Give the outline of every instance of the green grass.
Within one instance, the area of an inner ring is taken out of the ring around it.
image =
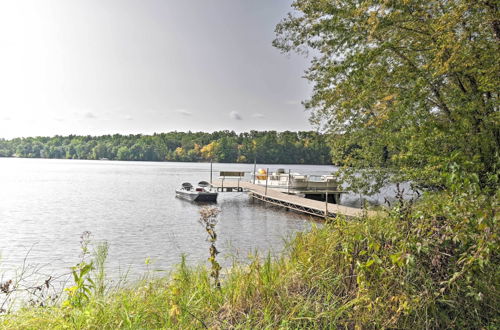
[[[139,282],[135,285],[106,295],[95,294],[81,307],[27,308],[1,318],[0,327],[11,329],[108,329],[193,328],[284,329],[306,328],[321,329],[356,328],[493,328],[500,326],[499,309],[499,284],[500,278],[498,228],[496,212],[497,198],[453,193],[444,193],[427,197],[410,209],[395,209],[386,216],[356,220],[334,219],[324,226],[299,234],[291,240],[280,258],[254,257],[249,264],[235,266],[223,276],[221,290],[214,287],[207,269],[203,267],[188,267],[183,260],[175,272],[166,278]]]

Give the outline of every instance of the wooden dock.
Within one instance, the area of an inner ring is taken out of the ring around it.
[[[353,218],[362,216],[366,214],[370,216],[376,214],[372,211],[368,211],[361,209],[304,198],[296,195],[292,195],[284,193],[272,188],[268,188],[248,182],[240,180],[216,180],[211,183],[212,187],[220,191],[247,191],[252,197],[265,202],[299,212],[308,214],[324,218],[329,217],[344,216]]]

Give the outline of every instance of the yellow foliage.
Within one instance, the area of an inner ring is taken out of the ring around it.
[[[180,309],[178,305],[177,304],[173,304],[170,310],[169,309],[169,314],[172,318],[176,318],[180,313]]]
[[[384,101],[385,101],[385,102],[393,100],[396,96],[395,94],[391,94],[386,96],[381,100]]]
[[[200,151],[204,159],[209,159],[213,158],[215,149],[218,145],[218,143],[217,142],[213,142],[209,144],[202,147]]]
[[[177,149],[176,147],[175,154],[178,155],[179,155],[179,156],[184,154],[185,152],[183,148],[182,147],[178,147]]]

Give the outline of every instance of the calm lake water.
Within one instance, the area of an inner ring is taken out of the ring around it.
[[[107,241],[109,245],[108,271],[112,278],[129,271],[129,277],[138,277],[147,270],[169,270],[180,261],[181,255],[186,254],[189,264],[205,263],[208,256],[208,245],[205,231],[198,222],[200,206],[175,197],[175,189],[184,181],[195,183],[201,180],[209,180],[211,165],[204,163],[129,162],[101,161],[26,159],[0,158],[0,274],[6,274],[20,268],[26,258],[26,264],[40,266],[44,274],[64,274],[79,261],[80,249],[80,236],[85,231],[90,231],[94,242]],[[284,247],[284,239],[299,231],[307,230],[315,222],[309,217],[251,201],[245,193],[220,193],[218,206],[221,210],[217,227],[220,258],[224,265],[229,266],[233,257],[242,260],[255,251],[277,253]],[[275,169],[280,167],[303,173],[316,174],[327,174],[336,169],[332,166],[286,165],[259,165]],[[253,164],[214,164],[214,170],[253,171]],[[348,204],[354,202],[348,196],[343,199]],[[148,265],[144,262],[148,258],[153,262]]]

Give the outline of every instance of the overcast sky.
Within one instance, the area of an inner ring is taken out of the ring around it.
[[[227,129],[239,131],[258,130],[293,130],[312,129],[307,120],[308,116],[300,102],[310,94],[310,85],[302,78],[308,60],[298,56],[287,57],[271,46],[275,26],[290,10],[291,0],[31,0],[1,0],[0,5],[0,137],[9,138],[23,136],[82,134],[145,133],[172,131],[209,131]]]

